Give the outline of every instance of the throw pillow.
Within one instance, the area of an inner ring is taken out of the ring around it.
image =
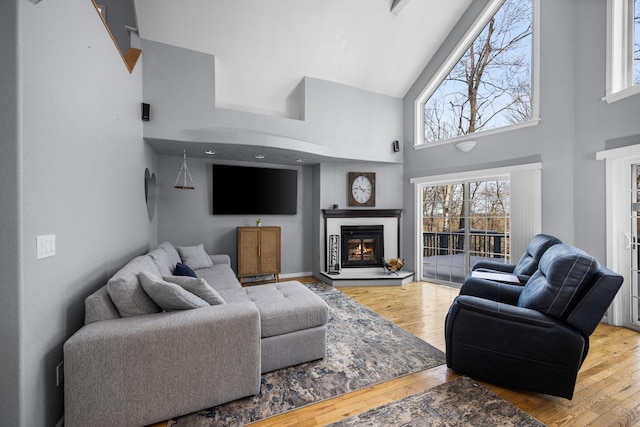
[[[178,285],[184,289],[194,294],[212,305],[224,304],[225,302],[221,295],[203,279],[176,275],[177,276],[171,276],[163,277],[164,280]]]
[[[156,313],[162,310],[148,295],[144,290],[141,285],[138,275],[139,271],[147,271],[160,273],[152,259],[149,256],[143,255],[135,258],[129,262],[117,272],[114,276],[110,278],[107,284],[107,290],[110,297],[121,317],[126,317]]]
[[[195,278],[197,277],[196,273],[190,267],[186,265],[181,263],[177,263],[173,274],[176,276],[189,276]]]
[[[200,244],[196,246],[186,247],[178,247],[177,249],[180,255],[182,262],[194,270],[213,266],[211,259],[204,249],[203,244]]]
[[[155,275],[147,272],[140,272],[139,276],[142,287],[152,300],[165,311],[171,311],[205,307],[210,306],[210,304],[174,283],[170,283]]]

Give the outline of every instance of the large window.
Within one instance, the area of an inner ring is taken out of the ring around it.
[[[640,0],[608,0],[607,69],[606,102],[612,102],[640,92]]]
[[[455,56],[457,62],[452,66],[446,64],[427,87],[420,98],[419,107],[422,111],[420,137],[416,142],[428,144],[470,134],[522,123],[530,120],[534,117],[532,91],[533,13],[532,0],[507,0],[495,11],[500,2],[492,2],[488,7],[487,16],[480,18],[484,27],[471,43],[466,43],[464,54]]]

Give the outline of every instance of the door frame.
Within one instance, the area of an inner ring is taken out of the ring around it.
[[[596,160],[605,160],[606,193],[605,197],[606,201],[606,266],[624,277],[624,280],[620,290],[614,299],[607,313],[607,323],[617,326],[624,326],[631,321],[624,316],[630,316],[626,309],[625,294],[630,295],[632,281],[630,277],[631,267],[631,257],[625,248],[625,235],[628,231],[631,197],[630,185],[631,179],[631,165],[640,163],[640,144],[607,150],[596,153]]]
[[[542,228],[541,219],[542,214],[541,205],[541,180],[542,162],[524,164],[488,169],[481,169],[455,173],[410,178],[409,182],[414,185],[414,261],[416,277],[423,278],[422,241],[422,185],[438,185],[450,182],[460,182],[508,177],[510,181],[511,197],[510,255],[518,257],[524,252],[531,237],[541,232]]]

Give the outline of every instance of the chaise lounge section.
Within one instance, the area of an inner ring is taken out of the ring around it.
[[[319,296],[298,281],[291,281],[242,288],[234,273],[227,255],[207,255],[201,245],[181,248],[165,242],[145,255],[138,256],[117,272],[107,284],[85,299],[85,325],[64,343],[65,381],[65,426],[147,425],[259,393],[261,373],[322,358],[326,351],[326,330],[329,314],[328,306]],[[197,277],[174,275],[180,269]]]

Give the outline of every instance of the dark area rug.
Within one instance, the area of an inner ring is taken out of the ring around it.
[[[544,424],[467,377],[463,376],[423,392],[419,393],[340,421],[330,426],[337,427],[383,426],[387,427],[402,426],[473,426],[484,427],[488,426],[515,427],[544,427]]]
[[[171,420],[168,426],[240,426],[382,382],[434,367],[445,363],[444,353],[370,310],[331,286],[317,284],[308,286],[326,301],[330,308],[327,341],[327,354],[324,359],[306,363],[264,374],[261,381],[261,390],[259,395],[241,399]]]

